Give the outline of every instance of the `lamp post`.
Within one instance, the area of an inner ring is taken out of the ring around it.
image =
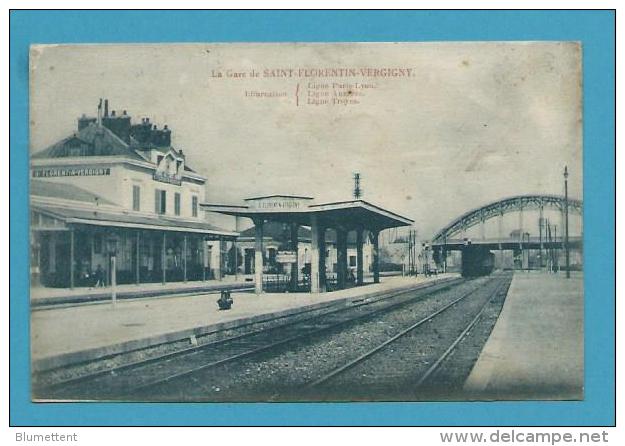
[[[112,305],[114,309],[116,305],[117,296],[116,281],[116,260],[117,242],[117,238],[113,236],[107,239],[108,250],[110,257],[111,286],[111,293]]]
[[[543,236],[543,227],[544,219],[541,214],[541,216],[539,216],[539,225],[538,223],[539,231],[539,252],[537,256],[538,260],[538,269],[541,270],[542,268],[542,252],[543,242],[542,244]]]
[[[564,208],[565,206],[565,239],[564,241],[565,249],[566,279],[570,278],[570,265],[569,242],[569,231],[568,198],[568,171],[567,166],[565,166],[563,175],[564,177],[565,199]]]
[[[529,232],[525,232],[525,234],[523,234],[527,236],[527,270],[529,273],[530,269],[530,234]]]

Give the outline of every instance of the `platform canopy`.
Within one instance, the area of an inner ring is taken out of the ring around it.
[[[293,290],[297,287],[298,266],[297,261],[298,226],[309,226],[311,230],[311,264],[310,280],[311,292],[323,292],[326,288],[326,266],[325,231],[329,229],[336,231],[337,249],[337,283],[339,289],[346,287],[347,269],[347,232],[356,231],[357,267],[356,284],[363,285],[363,254],[364,232],[368,230],[372,244],[372,262],[374,282],[379,282],[378,237],[380,231],[389,228],[413,225],[412,220],[362,200],[353,200],[340,202],[318,203],[311,197],[287,195],[272,195],[246,199],[242,205],[201,204],[205,210],[238,217],[246,217],[253,220],[255,227],[255,282],[257,294],[262,292],[263,257],[262,252],[263,226],[267,220],[291,225],[291,250],[295,254],[294,261],[291,265],[291,278]]]
[[[245,204],[239,205],[201,204],[205,210],[234,216],[247,217],[255,221],[269,220],[285,223],[293,223],[304,226],[311,226],[316,218],[316,223],[328,228],[342,228],[348,230],[362,228],[373,231],[379,231],[389,228],[413,225],[413,220],[397,214],[362,200],[355,200],[325,203],[316,203],[312,197],[308,197],[288,195],[272,195],[245,199]]]

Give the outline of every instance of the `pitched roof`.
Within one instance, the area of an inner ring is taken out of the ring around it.
[[[292,210],[289,206],[274,206],[226,205],[202,203],[203,210],[216,212],[228,215],[282,222],[287,223],[297,223],[303,226],[311,226],[314,216],[325,227],[330,228],[345,227],[351,229],[362,227],[367,230],[378,231],[388,228],[413,225],[414,221],[360,199],[340,202],[313,204],[305,206],[294,205]]]
[[[33,196],[46,197],[77,201],[94,204],[94,203],[114,205],[114,203],[96,194],[70,184],[32,179],[30,183],[30,195]]]
[[[296,195],[282,194],[271,194],[273,195],[260,196],[256,197],[252,197],[244,199],[244,201],[251,201],[270,198],[289,198],[300,199],[311,200],[315,199],[313,197]]]
[[[33,159],[46,158],[57,158],[79,156],[123,156],[133,160],[140,160],[145,161],[145,159],[137,154],[132,148],[110,130],[104,126],[92,124],[41,151],[37,152],[32,155]]]
[[[151,162],[148,156],[141,156],[142,150],[139,143],[131,137],[131,141],[129,145],[113,132],[104,126],[99,126],[96,124],[92,124],[54,144],[41,151],[31,154],[33,159],[70,157],[79,156],[124,156],[130,159]],[[171,146],[165,147],[158,147],[154,146],[153,148],[163,152],[167,152],[172,149]],[[194,173],[198,173],[185,162],[184,171]]]

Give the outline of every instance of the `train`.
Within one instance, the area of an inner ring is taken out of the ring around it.
[[[466,245],[462,251],[462,277],[476,277],[485,276],[491,274],[495,267],[495,254],[491,252],[488,248],[482,247],[478,245]]]

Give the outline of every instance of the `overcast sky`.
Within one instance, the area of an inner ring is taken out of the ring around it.
[[[364,199],[413,219],[424,238],[471,208],[511,195],[534,193],[563,194],[562,169],[567,163],[570,171],[570,195],[582,199],[581,49],[574,43],[432,43],[424,44],[293,44],[81,46],[37,47],[31,54],[31,151],[40,150],[75,131],[76,118],[82,114],[95,115],[99,98],[109,98],[111,110],[126,110],[137,121],[148,115],[159,127],[167,123],[173,132],[173,145],[184,150],[190,166],[208,177],[207,201],[213,203],[236,203],[246,197],[278,193],[309,195],[324,201],[351,199],[352,173],[361,172]],[[411,68],[411,77],[375,78],[214,78],[212,72],[231,70],[244,72],[286,68],[343,68]],[[376,84],[355,106],[310,106],[305,103],[309,82],[364,82]],[[245,97],[245,91],[288,92],[286,97],[271,98]],[[299,107],[294,98],[299,91]]]

